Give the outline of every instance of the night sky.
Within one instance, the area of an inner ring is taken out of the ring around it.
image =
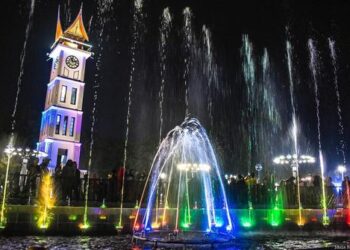
[[[339,148],[337,105],[333,81],[333,71],[327,40],[330,36],[336,42],[339,85],[346,146],[350,141],[350,101],[348,97],[350,92],[350,30],[350,1],[323,1],[263,0],[227,1],[144,0],[143,21],[138,27],[134,89],[132,102],[127,168],[148,169],[156,151],[159,139],[159,93],[160,84],[159,30],[162,12],[165,7],[169,7],[174,20],[167,49],[167,67],[164,108],[164,134],[184,120],[185,112],[185,91],[183,77],[183,9],[188,6],[192,9],[194,35],[200,47],[202,25],[206,25],[212,32],[212,43],[218,75],[216,80],[218,88],[212,91],[214,126],[210,126],[207,113],[206,80],[197,67],[201,57],[193,58],[189,83],[190,95],[190,112],[200,119],[209,134],[225,171],[235,173],[247,173],[246,152],[242,149],[246,147],[243,134],[247,122],[239,117],[247,107],[245,103],[245,86],[242,74],[242,58],[240,51],[242,44],[242,34],[248,34],[253,46],[253,54],[256,59],[257,77],[260,71],[259,64],[264,48],[268,50],[271,62],[271,83],[274,87],[275,107],[281,117],[279,132],[270,139],[269,148],[253,157],[253,166],[262,160],[267,169],[272,163],[258,158],[260,154],[270,159],[274,154],[287,153],[291,150],[289,134],[291,119],[290,97],[285,44],[288,35],[294,48],[293,56],[297,115],[301,126],[300,143],[301,151],[316,155],[318,144],[314,89],[309,64],[308,39],[313,38],[319,52],[320,66],[318,77],[320,92],[321,141],[327,164],[327,172],[331,174],[340,161]],[[106,170],[118,167],[122,164],[125,133],[129,77],[131,57],[133,0],[114,0],[112,9],[104,14],[105,26],[102,39],[97,38],[102,26],[97,17],[98,1],[84,1],[84,20],[86,28],[92,15],[93,19],[90,29],[90,41],[94,46],[95,58],[88,62],[85,81],[84,114],[82,133],[82,168],[86,166],[90,135],[92,96],[92,86],[95,81],[100,83],[93,163],[93,169]],[[37,142],[51,64],[46,55],[54,41],[58,5],[61,4],[61,19],[66,29],[68,12],[75,18],[81,2],[74,0],[37,0],[32,27],[28,42],[16,126],[17,144],[34,147]],[[30,1],[14,0],[2,3],[2,14],[0,46],[2,50],[0,65],[1,82],[0,101],[0,147],[5,147],[10,129],[10,117],[14,103],[20,64],[20,54],[23,46],[30,5]],[[100,72],[95,69],[99,52],[101,56]],[[345,156],[350,157],[347,146]],[[290,30],[287,36],[286,25]]]

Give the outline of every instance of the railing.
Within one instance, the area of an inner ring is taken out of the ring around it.
[[[248,185],[226,185],[226,190],[229,201],[235,208],[246,208],[249,202],[251,202],[254,208],[270,208],[276,205],[281,208],[297,208],[298,204],[297,190],[296,185],[288,185],[277,189],[268,187],[268,186],[259,184],[251,185],[248,192]],[[322,194],[321,187],[307,186],[300,186],[300,199],[303,208],[321,208]],[[328,208],[334,208],[343,206],[344,195],[341,190],[339,193],[334,187],[328,186],[330,187],[326,187],[326,203]]]
[[[56,204],[63,205],[82,205],[85,198],[85,194],[87,185],[87,178],[68,178],[56,177],[52,176],[53,186],[51,192],[56,198]],[[10,176],[9,181],[9,189],[8,204],[34,204],[36,199],[37,199],[41,180],[40,175],[32,176],[15,174]],[[118,181],[117,178],[113,179],[99,178],[89,178],[89,187],[88,198],[89,204],[96,206],[105,203],[113,204],[117,205],[120,201],[121,181]],[[131,206],[135,206],[137,200],[140,195],[145,183],[143,180],[131,180],[126,177],[125,184],[125,194],[124,201]],[[3,184],[3,180],[0,175],[0,190],[2,195]]]
[[[226,191],[230,206],[234,208],[247,208],[249,201],[254,208],[270,208],[276,204],[281,208],[297,208],[297,193],[295,185],[288,185],[282,188],[280,187],[276,190],[263,185],[258,184],[250,186],[250,193],[247,185],[231,185],[226,185]],[[118,206],[120,199],[121,182],[116,178],[89,178],[89,185],[88,200],[90,206],[100,206],[103,202],[108,204],[109,207]],[[85,197],[87,182],[86,178],[77,179],[73,178],[52,177],[53,181],[52,193],[56,198],[58,205],[82,205]],[[38,196],[38,188],[40,185],[40,175],[32,177],[26,175],[12,174],[9,179],[9,196],[7,202],[10,204],[34,204]],[[126,206],[134,207],[140,198],[145,182],[142,180],[134,180],[126,177],[125,184],[125,192],[124,201]],[[321,187],[313,187],[301,186],[300,191],[301,204],[303,208],[321,208]],[[348,205],[343,203],[347,200],[342,190],[338,193],[334,187],[326,187],[326,203],[328,208],[334,208]],[[0,176],[0,186],[1,196],[4,182],[3,176]]]

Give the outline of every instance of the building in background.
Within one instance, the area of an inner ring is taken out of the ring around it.
[[[86,61],[91,55],[91,45],[87,43],[89,39],[84,26],[81,8],[74,22],[63,32],[60,20],[60,10],[58,14],[55,41],[48,56],[52,59],[52,66],[50,80],[47,87],[45,109],[42,114],[41,127],[39,141],[37,145],[37,149],[47,153],[51,160],[49,168],[53,168],[60,164],[64,164],[69,159],[71,159],[79,164],[81,145],[80,140],[83,110],[82,109],[85,83],[84,82]]]

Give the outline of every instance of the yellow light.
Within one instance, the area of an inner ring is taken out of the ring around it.
[[[157,222],[153,222],[152,225],[152,229],[159,229],[160,228],[160,224]]]
[[[100,220],[106,220],[107,218],[107,216],[105,215],[101,215],[99,216]]]
[[[90,224],[87,223],[83,224],[85,223],[81,223],[80,225],[79,223],[79,228],[83,230],[88,230],[86,229],[90,228]]]
[[[37,202],[38,219],[37,224],[39,228],[43,229],[47,229],[49,226],[52,220],[53,216],[52,211],[51,211],[54,206],[55,202],[55,198],[53,195],[53,183],[50,174],[45,174],[42,179],[39,192],[38,203]]]

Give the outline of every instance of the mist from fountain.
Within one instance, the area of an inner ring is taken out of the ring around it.
[[[186,117],[189,113],[189,76],[191,67],[192,59],[192,49],[194,36],[193,38],[192,16],[192,12],[190,8],[186,7],[183,11],[184,21],[183,31],[184,39],[184,49],[185,53],[184,62],[184,67],[183,77],[185,89],[185,115]]]
[[[64,10],[65,16],[65,22],[68,23],[66,24],[71,23],[72,14],[71,7],[71,0],[65,0],[65,1],[63,5],[65,12]]]
[[[161,142],[163,134],[163,127],[164,119],[163,115],[164,105],[164,94],[166,81],[166,77],[167,53],[167,49],[169,45],[169,34],[171,29],[172,23],[172,17],[168,7],[166,7],[163,11],[161,22],[160,31],[160,42],[159,46],[160,62],[161,88],[160,86],[159,95],[159,102],[160,114],[159,143]]]
[[[290,41],[288,39],[286,43],[287,67],[288,65],[289,90],[290,94],[290,101],[292,109],[292,137],[294,154],[297,155],[299,154],[298,137],[298,130],[296,114],[295,93],[294,86],[293,65],[293,61],[292,57],[293,53],[293,49]],[[300,191],[300,185],[299,166],[299,162],[297,161],[295,162],[296,176],[297,195],[298,209],[298,225],[303,225],[302,210],[301,198]]]
[[[36,0],[31,0],[30,9],[28,17],[28,20],[25,32],[25,37],[22,49],[20,56],[20,63],[19,74],[17,79],[17,83],[16,87],[17,87],[14,104],[11,116],[11,120],[10,129],[11,132],[7,148],[11,149],[14,147],[15,141],[16,120],[16,116],[17,112],[19,99],[22,87],[22,83],[24,74],[24,63],[26,58],[27,48],[29,38],[32,28],[35,9],[36,4]],[[11,157],[12,156],[8,155],[8,159],[6,167],[5,176],[3,187],[2,201],[0,215],[0,227],[4,227],[6,222],[5,214],[7,193],[9,170],[11,162]]]
[[[333,80],[337,103],[338,126],[338,131],[340,138],[339,142],[340,150],[339,150],[343,159],[343,164],[346,164],[346,158],[345,153],[346,147],[345,149],[344,134],[344,128],[342,115],[341,100],[339,87],[338,80],[337,56],[335,42],[332,38],[328,38],[328,42],[330,51],[330,54],[332,61],[333,70],[334,80]]]
[[[187,233],[192,232],[199,232],[202,234],[219,233],[217,232],[226,233],[233,231],[233,225],[229,209],[219,166],[213,149],[205,130],[196,118],[187,118],[182,124],[171,130],[161,144],[151,166],[151,174],[150,181],[145,184],[144,191],[148,189],[148,194],[147,199],[141,198],[140,204],[146,203],[146,209],[139,207],[134,224],[134,229],[136,236],[141,234],[147,237],[155,237],[153,233],[171,232],[177,240],[187,241]],[[156,189],[162,193],[163,200],[156,200]]]
[[[253,126],[253,110],[255,95],[256,75],[255,62],[253,56],[253,46],[249,39],[248,35],[244,34],[242,37],[242,49],[241,47],[242,64],[244,80],[246,85],[247,105],[247,109],[244,115],[247,122],[248,149],[248,173],[252,172],[251,171],[252,161],[253,147],[254,141],[255,135],[254,137],[255,132]]]
[[[91,170],[94,145],[95,130],[96,120],[97,104],[98,100],[101,81],[101,74],[100,76],[101,68],[101,62],[103,50],[104,35],[104,31],[106,23],[110,21],[112,15],[108,15],[113,8],[112,5],[114,0],[99,0],[97,3],[97,16],[96,18],[98,31],[99,29],[97,40],[96,60],[96,64],[93,87],[93,101],[91,113],[90,137],[90,141],[88,157],[87,176],[88,181],[89,179]],[[88,208],[89,186],[89,180],[86,185],[86,190],[84,200],[84,212],[83,221],[80,227],[83,229],[88,229],[90,225],[88,221]],[[89,29],[93,28],[92,27],[92,17],[89,23]]]
[[[254,103],[255,99],[256,77],[256,70],[255,61],[253,55],[253,46],[249,39],[248,35],[242,35],[242,46],[241,50],[242,62],[243,74],[246,86],[247,96],[247,109],[244,115],[246,122],[247,129],[246,133],[248,137],[248,174],[252,173],[252,168],[253,148],[255,144],[255,139],[256,137],[254,123]],[[248,197],[247,212],[245,216],[240,219],[244,227],[252,227],[255,223],[251,190],[251,186],[248,182]]]
[[[207,106],[210,124],[210,129],[213,129],[214,125],[213,108],[213,100],[214,90],[215,90],[219,89],[218,82],[218,72],[217,65],[214,59],[214,54],[212,42],[211,32],[207,26],[203,24],[202,29],[202,37],[204,48],[204,64],[203,66],[204,74],[206,77],[208,87],[207,100]]]
[[[326,193],[325,188],[325,177],[324,173],[325,169],[323,156],[322,152],[321,135],[321,130],[320,107],[320,99],[319,94],[318,79],[317,79],[319,67],[318,62],[318,54],[313,40],[309,38],[308,43],[308,47],[310,55],[310,64],[309,64],[312,75],[314,85],[314,89],[316,108],[317,124],[318,140],[319,162],[321,174],[321,185],[322,193],[321,204],[323,212],[323,224],[329,224],[329,219],[327,213]]]
[[[131,61],[129,79],[128,103],[127,106],[126,127],[124,147],[123,166],[124,170],[122,176],[121,199],[120,212],[119,219],[117,225],[118,229],[123,227],[122,222],[123,207],[124,199],[125,175],[126,166],[127,160],[127,152],[129,137],[130,122],[132,102],[133,87],[134,81],[134,76],[136,64],[136,48],[138,44],[139,38],[139,34],[140,32],[139,27],[143,20],[143,0],[134,0],[134,8],[132,26],[132,34],[131,57]]]

